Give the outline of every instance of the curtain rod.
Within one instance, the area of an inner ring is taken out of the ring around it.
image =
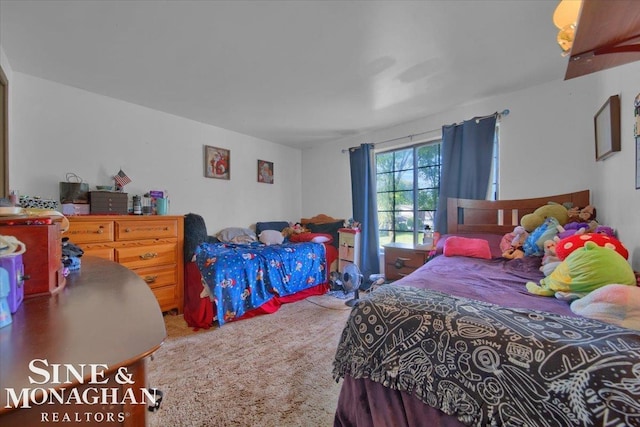
[[[440,130],[442,127],[418,133],[390,139],[388,140],[380,141],[375,143],[371,143],[374,147],[379,144],[382,144],[396,141],[404,139],[411,139],[415,137],[434,132]],[[500,113],[495,113],[485,116],[478,117],[471,119],[477,122],[481,120],[495,116],[499,119],[502,117],[505,117],[509,115],[510,111],[509,109],[505,109]],[[359,147],[351,147],[348,149],[342,149],[342,154]],[[460,122],[449,125],[444,125],[447,126],[460,125],[465,122]]]

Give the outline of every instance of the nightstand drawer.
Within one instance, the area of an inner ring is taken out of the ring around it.
[[[428,251],[415,249],[414,245],[393,244],[385,246],[384,250],[385,254],[385,276],[387,280],[396,280],[409,274],[425,264],[428,258]]]
[[[397,264],[403,266],[415,269],[423,265],[426,261],[425,252],[406,249],[390,248],[385,248],[385,263]]]

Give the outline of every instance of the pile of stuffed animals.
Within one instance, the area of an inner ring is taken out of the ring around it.
[[[542,258],[540,269],[545,276],[539,283],[528,282],[526,286],[529,292],[536,295],[549,296],[572,301],[585,296],[594,290],[609,284],[636,286],[637,280],[634,272],[627,261],[629,254],[626,248],[617,238],[613,229],[598,223],[596,219],[596,209],[592,206],[577,208],[555,203],[549,203],[522,217],[519,226],[503,237],[500,246],[505,258],[512,259],[527,256],[538,256]]]

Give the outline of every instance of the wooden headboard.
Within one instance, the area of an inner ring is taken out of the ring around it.
[[[590,193],[588,189],[578,192],[542,197],[527,199],[501,200],[494,201],[448,198],[447,213],[448,234],[475,233],[486,233],[505,234],[513,231],[514,227],[520,224],[520,219],[525,215],[550,202],[563,203],[570,202],[573,206],[586,207],[590,202]]]
[[[303,226],[309,223],[320,224],[335,223],[333,222],[344,221],[341,219],[337,219],[327,215],[323,214],[319,214],[311,218],[302,218],[300,222]]]

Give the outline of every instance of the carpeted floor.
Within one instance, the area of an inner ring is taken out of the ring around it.
[[[165,322],[169,337],[147,364],[149,385],[161,389],[165,395],[159,411],[149,414],[149,426],[264,426],[331,426],[340,387],[331,376],[332,362],[339,337],[350,311],[343,300],[323,295],[283,306],[273,314],[226,324],[222,327],[194,332],[186,324],[182,316],[166,315]]]

